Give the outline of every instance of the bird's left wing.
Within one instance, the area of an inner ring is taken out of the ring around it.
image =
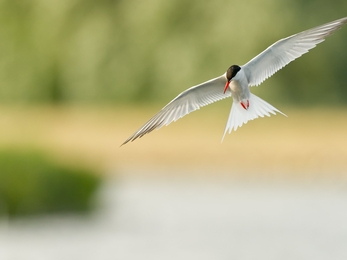
[[[242,67],[245,71],[250,86],[257,86],[270,77],[279,70],[311,49],[324,40],[328,36],[345,24],[347,23],[347,17],[346,17],[302,32],[280,40],[275,43],[244,65]]]
[[[167,125],[200,108],[207,105],[231,96],[229,88],[225,94],[223,92],[224,87],[226,83],[226,79],[224,75],[222,76],[215,78],[201,84],[192,87],[181,93],[174,99],[163,108],[146,123],[137,131],[125,141],[122,145],[141,137],[144,135],[149,133],[155,129],[158,129],[165,125]]]

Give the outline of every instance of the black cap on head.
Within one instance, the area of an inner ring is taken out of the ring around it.
[[[241,69],[240,66],[237,65],[233,65],[229,67],[227,71],[226,76],[228,81],[232,81],[231,80],[237,73]]]

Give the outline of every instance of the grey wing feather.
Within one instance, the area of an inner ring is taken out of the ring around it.
[[[250,86],[257,86],[270,77],[279,70],[311,49],[324,40],[328,36],[345,24],[347,23],[347,17],[341,19],[307,30],[280,40],[273,44],[242,67],[245,71]]]
[[[192,87],[181,93],[174,99],[169,103],[155,115],[137,131],[125,141],[122,145],[141,137],[149,133],[155,129],[158,129],[165,125],[168,125],[173,122],[194,111],[199,109],[204,106],[231,96],[231,92],[228,88],[224,95],[223,90],[226,83],[226,79],[224,75],[213,79],[196,86]]]

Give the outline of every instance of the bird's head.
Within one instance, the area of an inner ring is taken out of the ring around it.
[[[236,65],[231,65],[233,66],[230,66],[226,72],[226,80],[227,80],[224,90],[224,94],[228,88],[230,83],[232,80],[241,69],[240,66]]]

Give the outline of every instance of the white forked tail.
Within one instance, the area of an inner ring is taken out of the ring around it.
[[[249,108],[246,110],[242,107],[240,103],[234,100],[232,106],[222,140],[223,141],[226,133],[229,132],[230,134],[232,130],[236,131],[238,127],[240,127],[244,124],[251,120],[255,119],[259,117],[264,117],[264,115],[270,117],[270,113],[276,116],[276,112],[280,113],[285,116],[286,115],[265,101],[255,95],[251,93],[249,101]]]

